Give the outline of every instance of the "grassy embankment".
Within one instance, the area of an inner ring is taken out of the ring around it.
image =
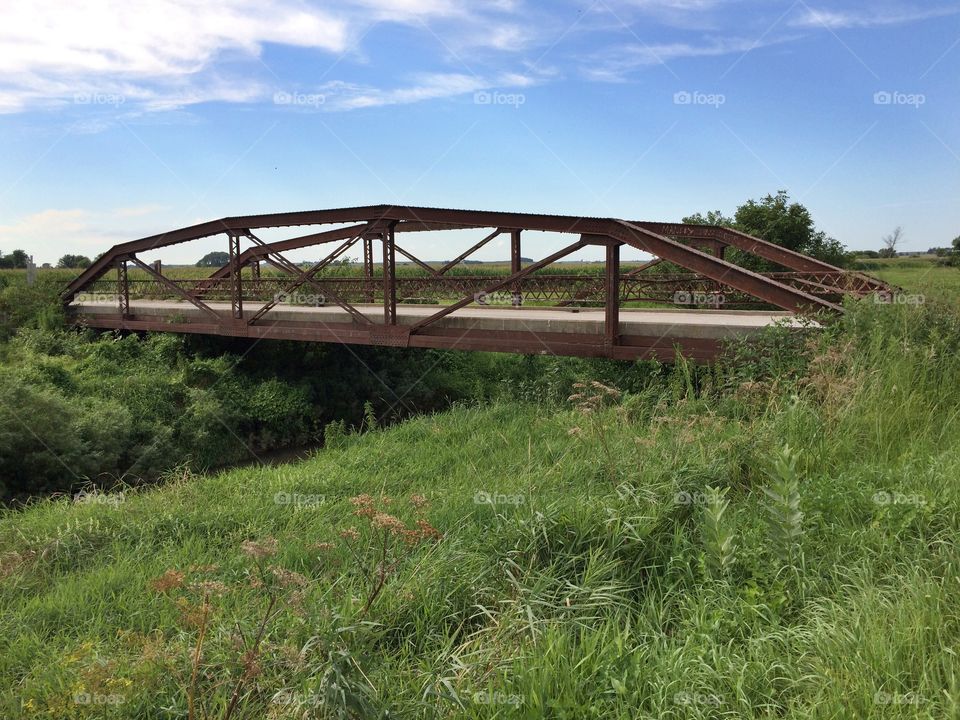
[[[960,716],[960,361],[960,316],[953,304],[857,307],[814,348],[770,353],[746,368],[719,367],[709,374],[651,375],[647,389],[617,398],[593,387],[603,407],[587,414],[583,398],[562,406],[512,403],[452,410],[338,442],[301,464],[171,480],[161,488],[76,501],[47,501],[0,518],[0,673],[3,717],[186,717],[192,701],[196,717],[374,717],[389,707],[395,717],[929,717]]]

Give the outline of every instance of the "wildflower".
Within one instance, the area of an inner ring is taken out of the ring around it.
[[[359,539],[359,533],[355,527],[350,527],[340,532],[340,536],[345,539],[354,541]]]
[[[270,571],[283,587],[306,587],[309,583],[308,579],[302,575],[294,571],[278,567],[271,567]]]
[[[428,505],[428,501],[423,495],[419,494],[415,494],[410,497],[410,503],[418,510],[423,508]]]
[[[203,581],[192,583],[188,587],[192,590],[213,595],[223,595],[229,592],[229,587],[220,581],[212,580]]]
[[[425,520],[419,518],[416,522],[421,536],[425,539],[434,539],[438,540],[442,538],[442,533]]]
[[[373,516],[370,521],[373,528],[381,528],[395,534],[399,533],[406,529],[404,523],[394,516],[383,512],[376,512]]]
[[[322,551],[328,551],[332,550],[337,546],[333,543],[327,542],[319,542],[310,546],[314,549]]]
[[[376,511],[373,502],[373,498],[367,494],[362,494],[350,499],[351,504],[354,506],[354,515],[361,517],[371,517]]]
[[[179,588],[183,587],[183,583],[185,576],[183,572],[170,569],[160,576],[150,581],[150,587],[156,592],[163,593],[175,588]]]
[[[278,542],[273,538],[269,537],[259,541],[250,540],[242,542],[241,547],[242,552],[253,559],[262,559],[276,554],[278,547]]]

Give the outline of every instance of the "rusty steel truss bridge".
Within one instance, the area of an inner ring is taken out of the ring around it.
[[[378,205],[365,207],[229,217],[115,245],[68,285],[61,298],[75,323],[103,329],[197,333],[241,337],[373,345],[637,359],[673,359],[678,351],[693,360],[710,361],[728,338],[748,336],[775,322],[799,324],[799,317],[842,312],[842,298],[891,293],[889,285],[867,275],[846,270],[725,227],[582,217]],[[137,255],[219,234],[226,236],[229,262],[202,279],[172,279],[160,264],[148,264]],[[427,263],[402,247],[398,239],[406,234],[455,230],[477,230],[478,240],[446,264]],[[500,236],[509,238],[510,262],[502,271],[479,275],[463,269],[469,256]],[[557,251],[539,260],[526,263],[520,258],[524,232],[551,233],[561,238]],[[602,246],[605,260],[594,272],[565,272],[557,262],[588,246]],[[268,243],[256,235],[264,229],[313,226],[311,233]],[[324,258],[307,266],[290,261],[283,253],[310,247],[326,248]],[[621,269],[620,252],[625,245],[653,256],[650,261]],[[753,272],[735,259],[753,256],[783,268],[777,272]],[[356,245],[362,246],[362,270],[344,270],[342,262]],[[398,273],[397,256],[413,271]]]

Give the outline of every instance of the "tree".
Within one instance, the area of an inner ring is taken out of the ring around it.
[[[724,216],[720,210],[708,211],[705,215],[699,213],[683,218],[682,222],[686,224],[695,224],[702,225],[721,226],[733,228],[736,225],[734,219]]]
[[[66,254],[59,259],[57,265],[58,268],[88,268],[91,264],[91,260],[85,256],[73,254]]]
[[[7,268],[22,269],[26,268],[30,259],[29,255],[23,249],[17,249],[5,256],[0,256],[0,268]]]
[[[196,264],[197,267],[221,267],[229,263],[230,258],[228,253],[224,252],[210,252],[201,258]]]
[[[792,202],[786,190],[779,190],[776,195],[767,195],[759,201],[751,199],[737,208],[733,218],[726,217],[719,211],[708,212],[705,216],[699,213],[683,219],[684,223],[692,223],[727,226],[795,251],[808,255],[837,266],[845,266],[849,261],[849,256],[843,244],[816,228],[809,210],[800,203]],[[781,269],[773,263],[743,252],[729,248],[728,253],[729,260],[755,271],[767,271]]]
[[[880,251],[880,256],[886,258],[892,258],[896,256],[896,248],[902,239],[902,227],[898,226],[893,232],[883,237],[882,240],[883,247]]]

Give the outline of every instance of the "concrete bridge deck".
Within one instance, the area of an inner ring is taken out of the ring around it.
[[[131,300],[128,316],[122,319],[115,302],[85,300],[73,302],[67,307],[77,320],[91,327],[137,330],[187,332],[233,336],[415,347],[450,347],[467,350],[504,350],[534,354],[555,354],[636,359],[646,357],[671,360],[679,346],[688,357],[706,359],[714,357],[724,340],[750,337],[775,324],[791,327],[810,327],[810,323],[789,312],[676,309],[622,309],[619,316],[619,344],[611,348],[604,343],[605,310],[499,306],[462,308],[436,321],[425,332],[411,335],[408,328],[443,309],[437,305],[398,305],[396,326],[385,325],[382,305],[354,305],[371,324],[361,324],[340,306],[276,305],[253,326],[232,318],[230,303],[208,302],[208,306],[220,317],[220,323],[189,302]],[[253,315],[261,306],[259,302],[245,303],[245,314]]]

